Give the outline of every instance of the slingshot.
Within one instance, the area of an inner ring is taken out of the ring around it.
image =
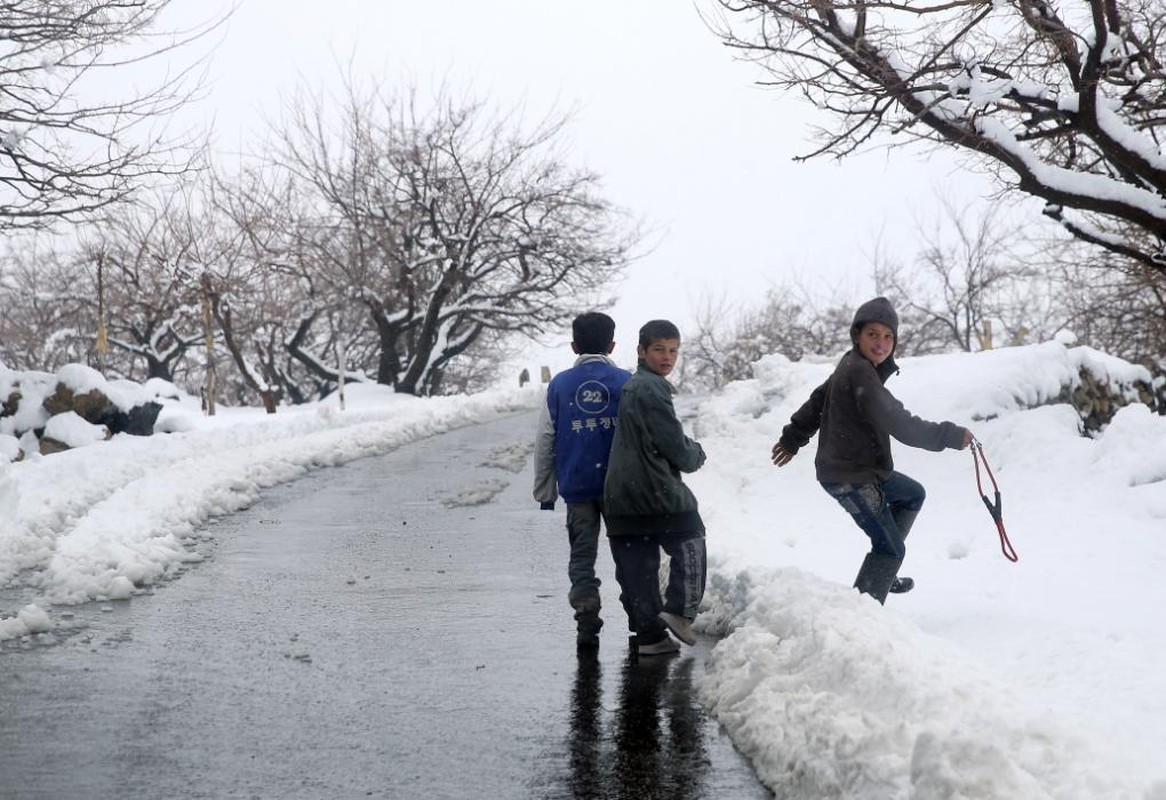
[[[1003,555],[1012,562],[1017,562],[1019,557],[1009,539],[1003,523],[1002,512],[1001,495],[998,484],[984,454],[982,443],[977,439],[973,437],[971,443],[971,447],[976,476],[977,488],[984,503],[996,525],[1000,540]],[[990,500],[984,492],[981,479],[980,464],[981,460],[991,481],[995,497],[994,501]]]

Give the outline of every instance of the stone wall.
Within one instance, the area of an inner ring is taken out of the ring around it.
[[[97,372],[81,365],[70,365],[56,374],[4,370],[0,378],[0,457],[10,461],[19,460],[31,452],[49,454],[108,438],[116,434],[152,435],[162,405],[148,388],[129,382],[108,382]]]
[[[1166,414],[1166,377],[1160,376],[1149,381],[1138,380],[1115,385],[1094,375],[1083,367],[1079,373],[1079,382],[1077,386],[1064,388],[1054,402],[1070,404],[1078,411],[1087,432],[1099,431],[1110,422],[1119,409],[1132,403],[1141,403],[1147,405],[1157,414]]]

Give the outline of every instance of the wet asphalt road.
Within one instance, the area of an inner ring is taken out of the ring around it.
[[[253,508],[209,526],[205,561],[151,593],[125,602],[76,607],[49,644],[7,643],[0,650],[0,799],[86,798],[675,798],[771,798],[724,733],[700,708],[695,690],[711,641],[676,656],[628,662],[626,626],[605,547],[600,558],[606,621],[598,657],[578,657],[567,600],[565,510],[541,512],[530,498],[533,415],[525,414],[416,443],[395,452],[319,472],[265,494]]]

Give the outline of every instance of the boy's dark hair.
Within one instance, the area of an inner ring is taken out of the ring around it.
[[[607,354],[613,341],[615,326],[614,319],[601,312],[587,312],[577,316],[573,321],[572,330],[573,340],[580,354]]]
[[[680,333],[677,327],[669,320],[660,319],[649,321],[642,326],[639,332],[639,346],[646,349],[655,341],[663,339],[680,339]]]

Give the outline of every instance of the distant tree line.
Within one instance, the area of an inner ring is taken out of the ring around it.
[[[487,384],[519,339],[565,328],[579,311],[607,305],[640,237],[635,221],[602,196],[598,174],[569,166],[558,151],[568,117],[555,114],[535,124],[443,90],[430,98],[346,79],[343,97],[314,93],[306,86],[288,101],[254,156],[229,166],[214,161],[204,147],[176,167],[165,167],[168,142],[136,139],[120,125],[122,116],[157,121],[194,96],[197,86],[180,93],[173,78],[149,95],[64,120],[78,134],[104,135],[124,149],[123,155],[73,163],[54,153],[61,106],[79,106],[78,88],[58,75],[49,45],[0,56],[0,72],[36,75],[28,103],[10,94],[0,98],[0,120],[11,123],[36,105],[19,136],[0,131],[0,156],[7,154],[8,179],[0,182],[0,226],[34,228],[45,234],[12,240],[0,259],[0,363],[14,369],[51,370],[75,360],[130,379],[164,378],[215,402],[261,402],[269,409],[322,396],[343,381],[373,381],[413,395],[471,390]],[[111,3],[91,16],[72,6],[55,6],[61,47],[103,53],[117,41],[141,41],[166,1],[126,6]],[[16,30],[24,13],[20,4],[0,12],[0,29]],[[110,125],[95,134],[89,127],[105,113]],[[92,69],[92,63],[76,57],[76,72]]]
[[[1046,341],[1061,331],[1070,331],[1078,342],[1145,366],[1166,377],[1166,278],[1064,236],[1036,237],[1026,226],[1024,212],[1001,199],[977,209],[960,205],[941,194],[936,199],[936,218],[917,224],[915,253],[906,261],[893,256],[883,242],[876,242],[869,257],[867,280],[875,292],[891,298],[900,314],[899,354],[907,356],[978,350]],[[718,388],[731,381],[752,377],[752,364],[766,354],[779,353],[795,361],[807,356],[835,356],[851,346],[849,328],[855,309],[865,299],[836,286],[824,292],[799,278],[775,283],[758,303],[743,307],[713,298],[698,311],[695,333],[685,342],[682,378],[685,388],[698,391]]]

